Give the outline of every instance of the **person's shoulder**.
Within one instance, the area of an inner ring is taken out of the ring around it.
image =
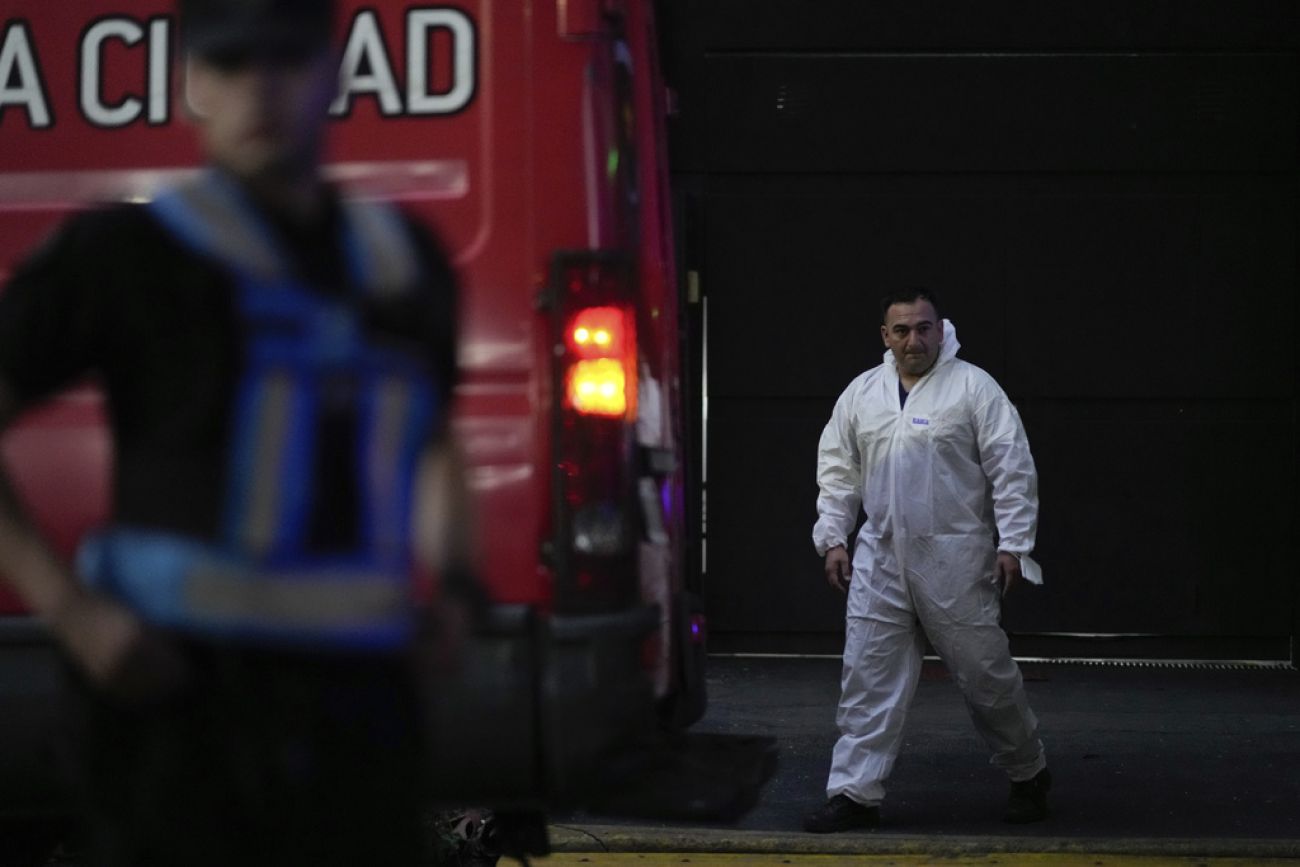
[[[884,365],[882,364],[863,371],[856,375],[847,385],[845,390],[850,391],[876,379],[883,373]]]
[[[961,358],[952,358],[949,363],[954,374],[966,377],[970,379],[980,381],[989,380],[993,380],[993,376],[979,366],[972,363]]]
[[[424,277],[421,283],[437,285],[452,273],[451,259],[436,232],[424,217],[400,202],[382,198],[370,198],[355,191],[332,185],[329,188],[333,205],[343,221],[361,227],[361,234],[384,239],[380,244],[403,256],[413,256]]]
[[[120,256],[123,252],[158,243],[163,231],[144,206],[132,203],[112,203],[94,205],[76,213],[66,219],[33,255],[38,257],[55,253],[63,255],[73,252],[91,257],[87,264],[93,264],[96,256]]]
[[[112,282],[114,275],[133,275],[144,265],[163,260],[176,245],[143,204],[117,203],[90,206],[71,215],[58,225],[24,257],[15,270],[13,278],[16,284],[28,280],[44,285],[52,282],[85,282],[104,284]]]
[[[983,368],[964,360],[955,358],[950,362],[952,375],[961,379],[965,385],[966,391],[973,396],[987,398],[994,397],[1004,394],[1004,390],[995,378]]]
[[[879,364],[860,373],[850,381],[841,393],[841,399],[855,399],[865,391],[869,390],[883,376],[887,365]]]
[[[414,245],[417,253],[426,269],[437,274],[448,272],[452,271],[451,258],[440,236],[427,220],[417,215],[408,209],[395,204],[392,206]]]
[[[386,210],[403,229],[410,248],[404,253],[415,257],[414,281],[407,290],[377,304],[375,322],[387,323],[387,330],[414,340],[415,345],[424,346],[439,381],[449,388],[457,379],[458,330],[460,314],[459,283],[452,260],[433,228],[418,215],[396,203],[375,203]]]

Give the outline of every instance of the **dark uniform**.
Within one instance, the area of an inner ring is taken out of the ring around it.
[[[427,235],[403,219],[387,231],[411,253],[405,286],[367,287],[349,208],[334,195],[318,221],[305,225],[250,202],[232,180],[210,171],[199,184],[234,195],[284,269],[277,278],[249,284],[238,249],[228,256],[187,235],[183,215],[155,206],[115,206],[78,215],[16,272],[0,299],[0,377],[27,406],[91,375],[104,389],[114,441],[113,527],[81,570],[85,580],[137,611],[153,630],[182,649],[189,671],[183,688],[134,707],[84,688],[82,758],[98,864],[402,864],[418,858],[419,744],[406,652],[411,635],[378,616],[354,629],[355,605],[348,601],[316,617],[265,615],[258,595],[232,604],[223,589],[205,609],[193,576],[226,568],[311,579],[324,573],[346,592],[349,568],[410,580],[409,550],[381,551],[408,528],[414,456],[444,434],[455,365],[455,297],[450,263]],[[393,364],[415,372],[402,381],[420,383],[424,412],[406,411],[388,488],[405,492],[387,512],[376,487],[377,393],[391,394]],[[279,428],[265,424],[272,393],[285,400]],[[264,299],[293,296],[296,307],[266,310]],[[295,372],[277,392],[267,386],[283,369]],[[224,237],[220,215],[198,228]],[[270,465],[281,485],[256,485]],[[198,552],[171,571],[156,565]],[[277,498],[270,508],[257,505],[268,489]]]

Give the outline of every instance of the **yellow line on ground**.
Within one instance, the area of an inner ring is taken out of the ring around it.
[[[658,867],[749,867],[777,867],[782,864],[797,867],[936,867],[1297,867],[1298,860],[1225,857],[1206,858],[1179,856],[1096,855],[1077,853],[1006,853],[987,855],[961,855],[949,857],[924,855],[839,855],[748,853],[557,853],[549,857],[533,860],[540,867]]]

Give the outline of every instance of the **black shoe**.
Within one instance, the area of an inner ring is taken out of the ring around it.
[[[806,816],[804,820],[804,830],[813,833],[830,833],[856,829],[876,829],[880,822],[878,807],[859,804],[841,793],[831,798],[820,808]]]
[[[1047,796],[1052,780],[1049,771],[1045,768],[1031,779],[1012,783],[1010,796],[1004,816],[1004,821],[1019,824],[1041,821],[1048,816]]]

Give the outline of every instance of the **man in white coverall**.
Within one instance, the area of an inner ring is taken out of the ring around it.
[[[877,826],[885,784],[901,746],[905,717],[919,679],[926,636],[954,676],[977,729],[992,750],[992,763],[1006,771],[1012,782],[1005,820],[1026,823],[1045,818],[1050,776],[1020,673],[1000,624],[1000,597],[1022,580],[1041,583],[1039,568],[1028,556],[1034,545],[1037,516],[1036,470],[1018,413],[1000,386],[986,372],[956,357],[959,345],[953,324],[939,318],[933,294],[912,288],[882,301],[885,362],[859,375],[840,396],[818,444],[818,519],[812,535],[830,584],[848,595],[841,701],[836,718],[841,735],[834,749],[825,805],[806,817],[805,830],[822,833]],[[851,557],[845,548],[860,507],[866,516]]]

